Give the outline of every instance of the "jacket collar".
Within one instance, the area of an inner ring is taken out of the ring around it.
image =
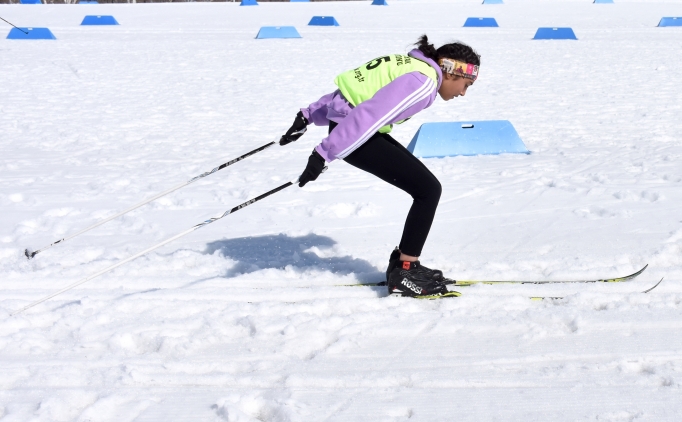
[[[426,63],[433,67],[436,70],[438,83],[437,84],[437,90],[439,90],[441,86],[443,77],[442,71],[438,64],[431,59],[426,57],[419,49],[414,49],[408,53],[408,55]]]

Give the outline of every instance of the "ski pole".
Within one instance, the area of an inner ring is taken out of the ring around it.
[[[9,24],[15,28],[28,35],[29,33],[18,27],[17,27],[8,21],[1,17],[0,18],[0,19]]]
[[[58,240],[42,248],[32,252],[25,248],[25,255],[29,260],[37,254],[58,244],[75,237],[132,211],[144,205],[186,186],[200,179],[210,175],[248,157],[264,150],[277,143],[273,141],[249,152],[241,156],[222,164],[187,181],[158,194],[150,198],[112,216],[102,220],[92,225],[64,238]]]
[[[58,295],[74,288],[114,269],[154,250],[194,231],[218,220],[243,208],[282,190],[294,184],[299,183],[297,178],[254,198],[247,201],[225,212],[219,216],[211,218],[190,228],[147,249],[93,274],[60,290],[30,304],[10,314],[11,316],[17,314],[54,297]]]

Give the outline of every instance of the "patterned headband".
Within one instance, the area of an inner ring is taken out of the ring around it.
[[[445,58],[447,59],[440,59],[438,62],[440,66],[443,71],[453,75],[457,75],[465,77],[471,79],[475,81],[477,79],[479,71],[479,66],[459,61]]]

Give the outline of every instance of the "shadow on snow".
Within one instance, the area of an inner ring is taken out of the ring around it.
[[[381,281],[385,278],[384,274],[368,262],[364,260],[353,258],[349,256],[321,258],[309,249],[316,248],[323,250],[334,246],[336,242],[329,237],[312,234],[296,237],[280,234],[255,237],[248,237],[216,241],[207,244],[206,254],[212,254],[216,252],[238,262],[223,276],[228,278],[265,269],[281,269],[289,265],[295,268],[304,269],[316,269],[342,275],[355,274],[357,279],[361,282],[374,282]]]

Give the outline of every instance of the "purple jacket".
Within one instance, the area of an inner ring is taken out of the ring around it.
[[[427,63],[435,69],[438,77],[438,84],[434,83],[432,79],[419,72],[410,72],[397,78],[382,88],[371,98],[354,107],[345,99],[339,90],[324,96],[300,111],[308,121],[318,126],[328,126],[331,120],[339,125],[315,149],[328,163],[338,158],[343,159],[364,143],[382,127],[408,118],[431,105],[435,99],[443,78],[441,68],[432,60],[425,57],[421,51],[414,49],[408,55]]]

